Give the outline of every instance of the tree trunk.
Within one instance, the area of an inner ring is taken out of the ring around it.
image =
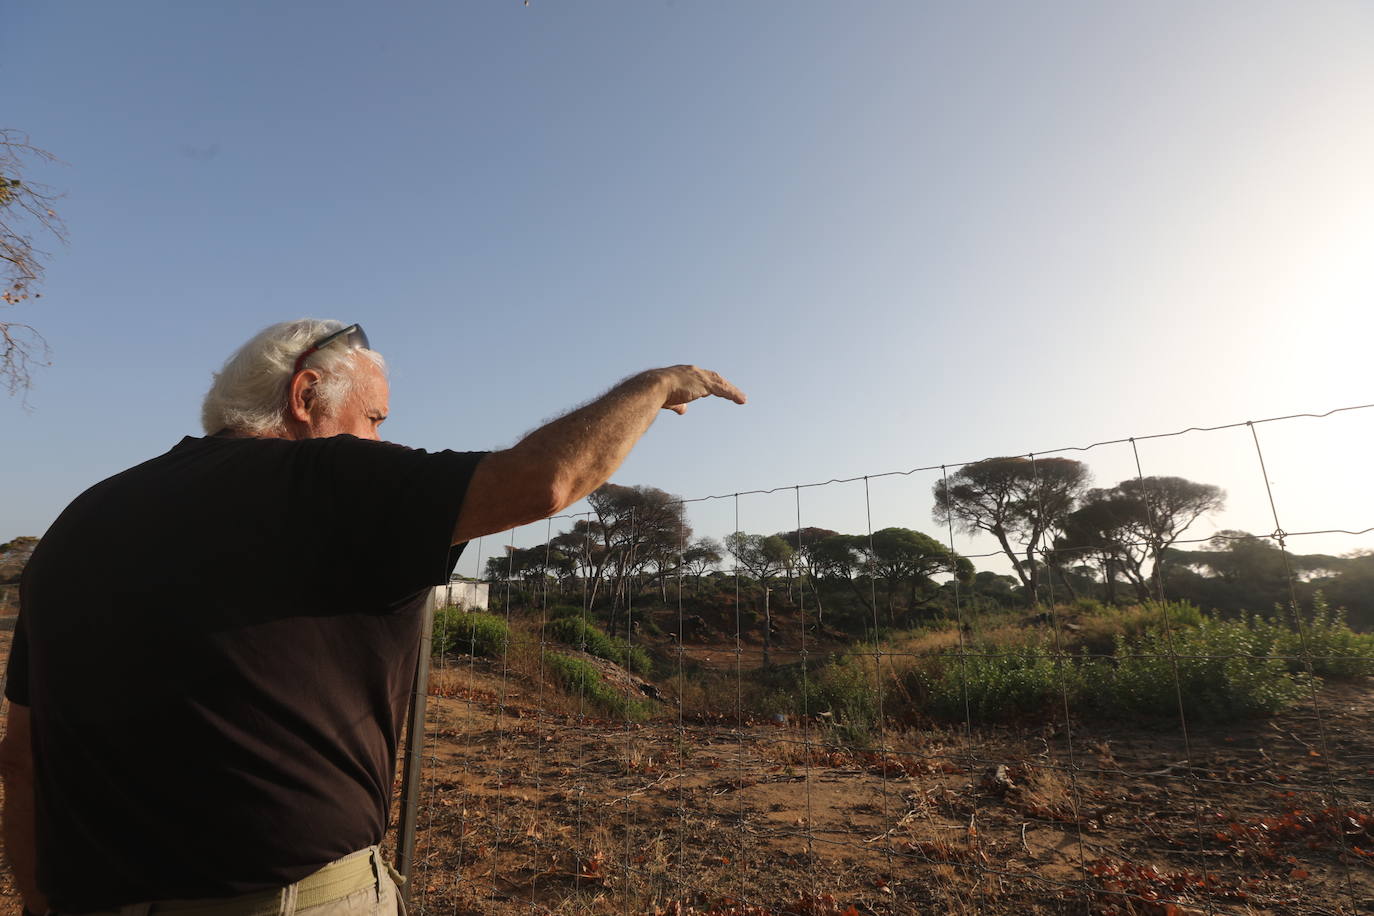
[[[859,586],[859,580],[851,577],[848,580],[856,595],[866,610],[871,614],[876,614],[875,608],[863,591]]]
[[[763,660],[765,666],[771,666],[771,617],[770,594],[770,589],[766,585],[764,588],[764,639]]]
[[[1150,588],[1139,567],[1132,564],[1125,564],[1125,571],[1136,592],[1138,600],[1142,601],[1146,601],[1150,599]]]
[[[1026,553],[1026,561],[1027,573],[1026,578],[1030,601],[1030,607],[1034,608],[1040,604],[1038,589],[1040,577],[1039,573],[1040,565],[1034,558],[1034,551],[1032,547],[1028,547]]]
[[[818,624],[823,624],[823,606],[820,588],[820,583],[813,574],[810,578],[813,593],[816,603],[816,618]]]
[[[1164,577],[1165,573],[1162,556],[1162,550],[1155,552],[1153,566],[1153,570],[1150,582],[1150,587],[1151,593],[1156,601],[1164,601]]]
[[[1023,586],[1029,588],[1030,584],[1024,571],[1019,563],[1017,555],[1009,543],[1004,530],[999,526],[990,532],[994,535],[1005,554],[1012,563],[1013,570]]]
[[[1071,600],[1077,601],[1078,595],[1075,588],[1062,567],[1056,564],[1053,568],[1063,585],[1069,593]]]
[[[588,610],[594,607],[596,600],[599,595],[600,589],[605,577],[605,564],[603,563],[590,567],[590,582],[589,595],[587,605]]]

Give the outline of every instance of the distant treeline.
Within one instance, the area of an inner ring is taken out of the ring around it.
[[[1140,477],[1106,488],[1091,488],[1088,466],[1069,458],[996,458],[967,465],[934,485],[933,519],[945,530],[988,534],[1011,563],[1012,576],[979,570],[938,538],[900,526],[857,535],[816,527],[767,534],[735,532],[722,539],[694,537],[681,499],[654,487],[607,484],[587,498],[592,511],[544,544],[507,550],[486,560],[485,576],[526,590],[538,586],[608,612],[613,622],[625,605],[651,597],[666,603],[679,587],[692,602],[733,601],[733,594],[765,614],[772,605],[808,607],[819,622],[850,629],[952,611],[960,604],[967,607],[1027,605],[1090,598],[1111,604],[1180,598],[1224,612],[1267,611],[1294,601],[1307,606],[1318,589],[1362,628],[1374,624],[1374,553],[1339,556],[1286,553],[1272,537],[1227,530],[1190,550],[1176,546],[1195,522],[1224,508],[1222,488],[1177,477]]]

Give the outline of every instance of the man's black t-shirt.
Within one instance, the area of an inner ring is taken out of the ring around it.
[[[31,707],[36,777],[39,882],[59,911],[80,912],[147,900],[226,896],[287,884],[352,851],[380,842],[386,826],[398,739],[415,667],[419,633],[430,586],[446,582],[461,548],[450,548],[451,536],[471,474],[483,453],[434,453],[341,436],[311,440],[187,438],[168,453],[98,484],[73,502],[44,536],[22,576],[20,617],[5,690],[12,701]]]

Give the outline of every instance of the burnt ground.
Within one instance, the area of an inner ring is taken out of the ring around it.
[[[411,912],[456,914],[583,913],[844,916],[874,913],[1086,913],[1350,914],[1374,910],[1374,683],[1329,686],[1320,696],[1321,723],[1311,702],[1270,719],[1218,727],[1194,726],[1186,746],[1178,725],[1136,722],[962,731],[912,729],[878,735],[866,749],[846,748],[824,724],[677,720],[668,706],[663,720],[636,725],[585,717],[545,686],[502,675],[499,665],[476,661],[437,673],[430,710]],[[0,901],[19,906],[7,874],[0,882]],[[0,633],[0,652],[7,654],[9,633]]]

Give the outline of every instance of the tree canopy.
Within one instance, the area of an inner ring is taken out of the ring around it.
[[[784,571],[796,553],[789,543],[778,535],[763,535],[734,532],[724,537],[725,548],[751,577],[766,585],[768,580]]]
[[[739,603],[741,588],[767,617],[773,606],[799,612],[819,625],[865,630],[884,612],[890,625],[900,625],[902,615],[952,609],[956,586],[968,601],[1002,605],[1058,599],[1051,580],[1062,582],[1068,597],[1096,597],[1114,603],[1120,600],[1177,599],[1224,611],[1266,612],[1307,602],[1320,589],[1334,605],[1349,608],[1352,620],[1374,620],[1374,555],[1305,555],[1282,549],[1272,536],[1224,530],[1193,550],[1186,535],[1200,520],[1224,507],[1226,493],[1219,487],[1174,476],[1131,478],[1109,487],[1087,489],[1088,471],[1080,462],[1064,459],[1004,458],[970,464],[935,487],[935,514],[967,531],[998,533],[1015,577],[978,569],[943,540],[897,525],[861,535],[813,526],[774,534],[734,531],[720,540],[694,537],[681,499],[655,487],[606,484],[588,498],[593,510],[541,545],[507,550],[487,560],[486,574],[516,590],[576,588],[588,608],[601,608],[612,622],[650,588],[667,604],[671,580],[690,580],[689,594],[707,610],[728,611]],[[725,564],[728,587],[707,574]]]
[[[1037,557],[1052,531],[1073,508],[1091,479],[1085,463],[1067,458],[1002,457],[968,464],[934,486],[935,505],[934,518],[941,523],[952,523],[966,533],[987,532],[995,538],[1033,602],[1038,596],[1041,564]],[[1013,547],[1013,540],[1017,541],[1019,549]]]
[[[1225,493],[1220,487],[1171,476],[1128,479],[1109,489],[1094,489],[1086,493],[1079,508],[1066,517],[1061,538],[1054,543],[1057,550],[1095,556],[1103,565],[1104,575],[1110,583],[1118,570],[1131,582],[1140,598],[1162,597],[1167,550],[1201,517],[1224,507]]]
[[[652,566],[661,586],[667,574],[676,567],[677,561],[692,535],[682,500],[660,489],[646,486],[625,486],[607,483],[588,496],[588,501],[596,516],[595,525],[586,525],[585,532],[599,537],[598,561],[593,567],[592,598],[608,574],[612,588],[613,606],[618,607],[624,593],[628,578]]]

